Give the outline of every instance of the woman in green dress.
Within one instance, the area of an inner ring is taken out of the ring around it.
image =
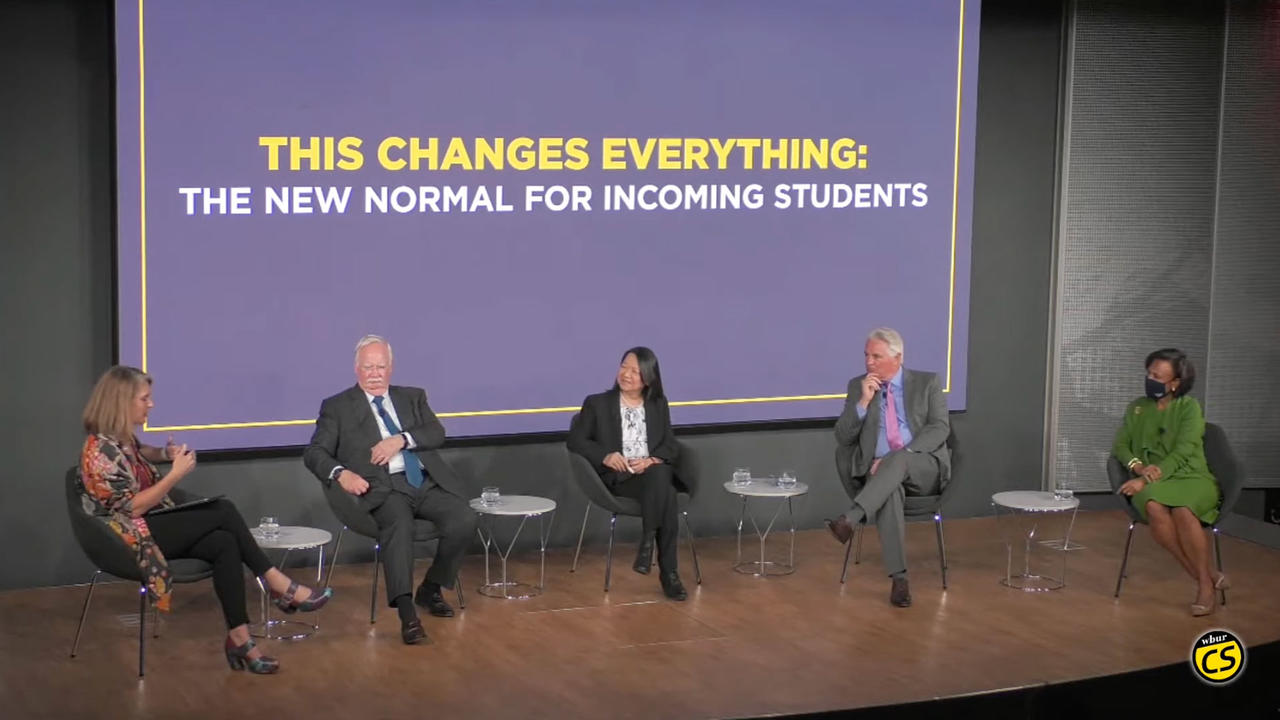
[[[1129,403],[1114,442],[1112,454],[1128,468],[1132,477],[1119,488],[1120,493],[1129,497],[1136,510],[1149,524],[1154,539],[1169,551],[1198,585],[1196,600],[1191,606],[1191,614],[1197,616],[1213,613],[1217,589],[1227,589],[1227,577],[1211,569],[1210,546],[1201,523],[1211,524],[1219,517],[1220,489],[1208,467],[1203,449],[1204,420],[1200,404],[1187,394],[1194,386],[1195,369],[1184,353],[1171,347],[1152,352],[1146,359],[1146,396]]]

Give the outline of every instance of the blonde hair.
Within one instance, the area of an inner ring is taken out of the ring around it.
[[[85,430],[90,434],[102,434],[122,443],[132,442],[134,434],[130,408],[139,388],[144,383],[151,386],[152,379],[148,374],[134,367],[117,365],[108,369],[98,380],[83,411],[82,419]]]

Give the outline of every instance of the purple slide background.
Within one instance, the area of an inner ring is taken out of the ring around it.
[[[644,343],[658,351],[672,401],[841,393],[860,368],[864,333],[882,323],[903,331],[909,366],[946,373],[959,2],[634,2],[349,3],[308,0],[163,2],[145,3],[148,368],[157,379],[151,427],[314,419],[320,399],[351,384],[353,342],[367,331],[386,335],[396,349],[395,383],[426,386],[436,412],[571,406],[610,384],[622,349]],[[600,136],[647,137],[851,137],[870,147],[868,171],[598,171]],[[138,4],[120,0],[117,10],[120,361],[141,364]],[[583,171],[389,172],[376,165],[377,142],[387,137],[586,137],[593,167]],[[964,407],[978,2],[965,7],[965,47],[950,406]],[[758,210],[601,212],[602,184],[753,183],[765,186],[766,205]],[[363,185],[502,185],[515,213],[365,215]],[[926,208],[774,209],[771,186],[779,182],[925,182],[929,187]],[[259,135],[362,136],[366,164],[360,171],[268,171]],[[839,412],[841,400],[674,407],[677,424],[830,416]],[[347,214],[264,215],[261,188],[282,185],[353,186]],[[181,439],[203,449],[304,444],[312,427],[297,426],[185,431]],[[569,413],[446,418],[453,436],[565,429]],[[254,187],[253,215],[186,216],[183,186]],[[523,187],[530,184],[592,185],[593,212],[522,212]]]

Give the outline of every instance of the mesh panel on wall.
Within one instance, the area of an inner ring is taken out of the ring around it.
[[[1256,3],[1231,3],[1228,25],[1223,97],[1219,192],[1208,366],[1204,377],[1207,418],[1222,425],[1245,466],[1249,485],[1280,486],[1280,405],[1275,398],[1275,366],[1280,356],[1280,217],[1280,2]]]
[[[1171,8],[1147,2],[1081,2],[1075,6],[1071,43],[1058,262],[1058,313],[1054,358],[1056,370],[1051,477],[1059,486],[1080,490],[1108,490],[1104,464],[1126,403],[1142,393],[1145,355],[1157,347],[1176,346],[1186,351],[1197,365],[1204,365],[1208,344],[1214,205],[1224,15],[1221,3]]]

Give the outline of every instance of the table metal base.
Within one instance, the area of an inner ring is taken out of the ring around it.
[[[794,552],[795,544],[795,527],[792,497],[785,497],[786,503],[779,503],[766,528],[762,532],[753,515],[747,511],[748,500],[749,496],[741,494],[742,502],[737,529],[737,554],[733,567],[735,571],[760,577],[786,576],[795,572]],[[788,509],[790,541],[788,555],[786,562],[766,560],[765,554],[767,539],[784,506]],[[744,519],[750,519],[752,527],[759,539],[759,559],[743,561],[742,556],[742,532]]]
[[[281,640],[299,640],[310,637],[319,631],[318,625],[292,620],[268,619],[264,627],[263,623],[251,623],[249,627],[251,637],[262,639]]]
[[[758,576],[775,576],[788,575],[795,572],[795,564],[778,561],[766,561],[750,560],[737,563],[732,567],[736,572]]]
[[[488,597],[503,599],[522,599],[534,597],[542,594],[543,588],[539,586],[517,581],[487,583],[478,587],[477,592]]]
[[[249,624],[250,635],[254,638],[277,640],[300,640],[311,636],[319,631],[319,625],[294,620],[272,619],[270,615],[271,602],[269,598],[269,592],[261,577],[256,578],[260,591],[261,622]],[[317,545],[316,585],[312,592],[322,592],[320,582],[323,565],[324,545]],[[279,567],[285,568],[291,549],[285,549]]]
[[[1043,592],[1061,589],[1065,584],[1061,579],[1048,576],[1021,574],[1012,574],[999,580],[1000,584],[1010,588],[1022,590],[1026,592]]]
[[[1064,537],[1056,540],[1036,541],[1036,535],[1041,521],[1047,522],[1060,512],[1041,513],[1037,512],[1028,513],[1018,509],[994,505],[997,522],[1005,536],[1006,554],[1006,575],[998,581],[1001,585],[1026,592],[1047,592],[1064,588],[1067,565],[1067,551],[1083,547],[1070,544],[1070,535],[1078,508],[1072,508],[1070,518],[1065,520],[1067,527]],[[1062,565],[1060,577],[1031,573],[1032,550],[1035,545],[1049,547],[1060,553]],[[1016,574],[1012,571],[1015,540],[1019,537],[1023,546],[1022,572]],[[1009,525],[1017,525],[1019,517],[1030,525],[1025,532],[1011,533]],[[1001,509],[1008,511],[1001,514]]]
[[[545,554],[550,532],[550,523],[543,520],[545,513],[537,514],[539,525],[540,578],[537,586],[509,579],[507,570],[508,558],[530,515],[521,516],[520,522],[510,542],[504,551],[495,539],[494,528],[494,519],[502,515],[482,514],[477,525],[477,532],[485,551],[485,583],[477,588],[478,593],[487,597],[502,599],[524,599],[540,595],[545,587]],[[490,547],[501,560],[501,581],[495,582],[490,578]],[[550,514],[554,517],[554,509]]]

